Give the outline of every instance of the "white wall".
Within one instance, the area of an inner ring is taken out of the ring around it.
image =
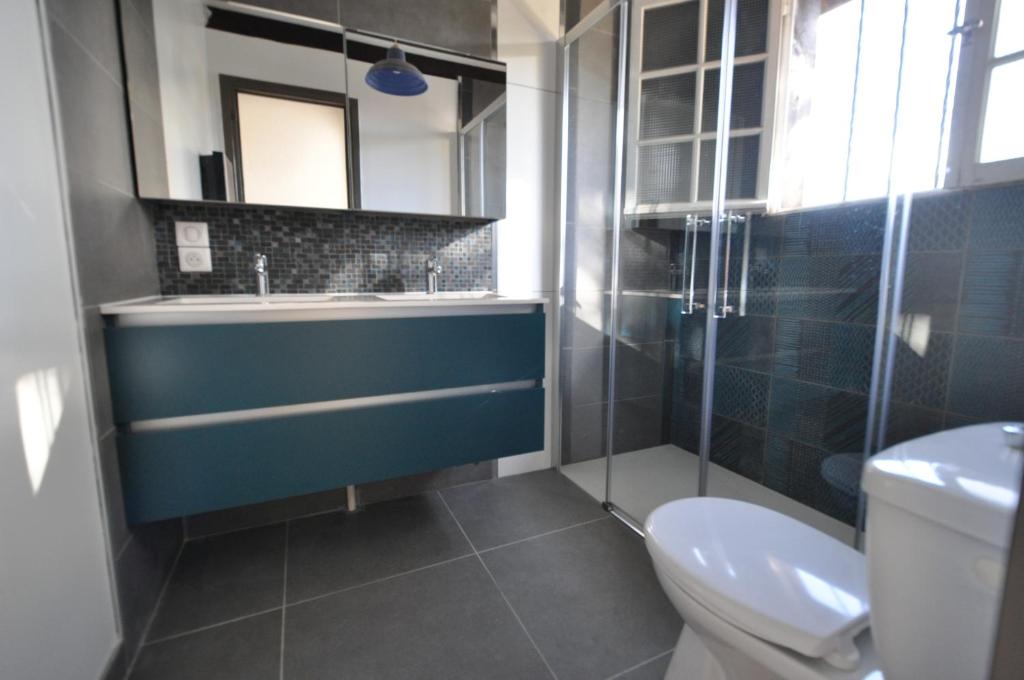
[[[0,677],[22,680],[99,678],[118,640],[95,466],[95,453],[88,410],[60,182],[39,15],[36,0],[10,0],[4,4],[4,21],[0,23],[0,75],[8,89],[0,142],[5,154],[0,165],[0,223],[3,227],[7,257],[0,274],[0,386],[0,563]]]
[[[500,476],[549,467],[555,464],[553,453],[555,414],[554,393],[557,380],[555,359],[557,350],[554,320],[557,311],[557,266],[558,224],[557,220],[558,168],[557,130],[558,102],[557,46],[559,15],[559,0],[498,0],[498,59],[508,63],[507,114],[508,136],[506,218],[496,224],[498,287],[500,293],[542,295],[552,300],[548,310],[548,370],[546,446],[544,451],[499,460],[498,471]]]

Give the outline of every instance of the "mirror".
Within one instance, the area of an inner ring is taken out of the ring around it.
[[[505,215],[505,65],[418,44],[400,44],[406,62],[420,71],[427,90],[414,96],[399,96],[374,89],[365,80],[372,66],[387,57],[393,40],[327,22],[235,3],[195,0],[150,0],[152,12],[138,11],[139,2],[122,1],[121,20],[138,191],[141,198],[248,203],[324,209],[346,209],[499,219]]]

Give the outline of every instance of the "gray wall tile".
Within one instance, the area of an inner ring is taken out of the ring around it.
[[[53,66],[56,76],[63,142],[66,160],[71,169],[90,175],[126,192],[133,192],[132,172],[129,151],[124,96],[120,85],[59,23],[51,22],[51,43]],[[110,40],[117,40],[111,26]],[[90,1],[89,5],[105,4]]]
[[[155,294],[159,291],[155,260],[154,234],[143,206],[134,196],[114,188],[90,175],[73,170],[68,175],[71,218],[82,303],[88,305]]]
[[[107,2],[91,2],[80,0],[46,0],[46,8],[49,17],[59,23],[63,29],[72,35],[93,60],[99,65],[115,80],[121,81],[121,70],[120,51],[117,39],[111,40],[111,27],[116,25],[114,0]]]

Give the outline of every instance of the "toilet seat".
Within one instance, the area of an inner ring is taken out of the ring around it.
[[[838,669],[856,668],[860,658],[853,639],[868,626],[868,594],[864,556],[850,547],[798,521],[764,507],[725,498],[700,497],[673,501],[654,510],[646,522],[647,544],[660,572],[688,596],[727,622],[756,637],[813,658],[822,658]]]

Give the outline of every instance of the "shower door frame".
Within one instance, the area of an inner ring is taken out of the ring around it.
[[[604,440],[605,480],[604,509],[642,536],[643,528],[636,519],[615,506],[612,500],[612,466],[614,453],[616,348],[619,328],[619,246],[624,214],[626,109],[628,92],[631,0],[605,0],[564,35],[560,43],[561,95],[560,99],[559,290],[558,338],[562,333],[562,315],[565,309],[566,240],[567,234],[569,141],[570,51],[574,44],[613,12],[619,11],[618,50],[613,181],[611,277],[609,309],[608,393]],[[705,332],[704,377],[702,386],[698,491],[698,496],[707,496],[707,480],[710,457],[711,404],[713,400],[715,348],[718,315],[717,309],[720,245],[724,215],[726,171],[732,91],[732,76],[735,64],[734,49],[738,0],[724,0],[723,34],[718,116],[711,221],[708,284],[707,326]],[[558,435],[561,443],[561,387],[558,388],[559,418]],[[560,384],[567,380],[566,366],[559,366]],[[557,462],[561,466],[560,443]]]
[[[568,209],[570,51],[573,45],[613,12],[619,12],[615,134],[610,293],[608,331],[607,408],[604,434],[605,492],[602,507],[642,536],[643,528],[638,521],[612,502],[612,468],[614,451],[616,358],[619,329],[619,246],[624,215],[626,180],[626,109],[629,92],[629,70],[632,0],[605,0],[565,34],[559,45],[561,83],[559,141],[560,156],[559,227],[559,311],[556,330],[557,338],[562,338],[565,306],[566,248]],[[700,412],[699,464],[697,496],[707,496],[712,441],[712,411],[717,353],[719,309],[723,223],[730,221],[726,206],[727,168],[737,17],[739,0],[724,0],[724,11],[713,194],[710,211],[710,242]],[[912,198],[890,184],[880,266],[879,289],[871,383],[868,393],[868,415],[863,450],[864,461],[884,445],[887,410],[893,377],[893,330],[899,314]],[[567,366],[559,365],[559,389],[555,397],[558,409],[555,437],[558,464],[561,468],[562,383],[568,379]],[[855,547],[862,548],[865,497],[860,491],[855,526]],[[774,148],[778,136],[766,127],[764,136]],[[766,63],[778,65],[784,57],[778,53]],[[775,107],[780,100],[777,92],[772,94]]]
[[[562,338],[565,306],[566,250],[568,211],[569,128],[570,68],[570,51],[575,44],[608,17],[617,12],[619,17],[617,48],[617,74],[613,180],[611,278],[609,317],[608,394],[613,396],[615,384],[614,368],[616,359],[615,338],[618,333],[618,311],[617,298],[619,266],[619,237],[623,215],[625,110],[628,69],[628,44],[630,0],[604,0],[567,32],[559,42],[559,55],[561,79],[559,142],[559,307],[557,337]],[[605,492],[602,507],[635,530],[640,531],[631,518],[617,510],[611,502],[611,464],[614,430],[614,402],[609,398],[605,420]],[[556,437],[558,467],[561,467],[562,415],[562,384],[570,377],[566,374],[567,366],[559,365],[558,416]]]

